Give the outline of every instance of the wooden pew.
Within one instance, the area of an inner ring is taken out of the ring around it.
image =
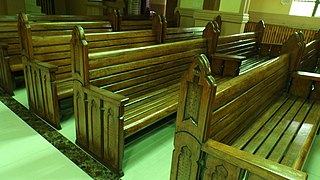
[[[170,22],[167,21],[166,17],[162,16],[162,21],[164,29],[163,30],[163,41],[161,41],[167,43],[169,42],[173,42],[185,40],[200,38],[205,27],[169,27],[170,23]],[[222,26],[221,16],[219,15],[214,19],[213,20],[219,28],[220,32],[221,30],[221,24]],[[179,15],[178,10],[176,13],[178,14],[177,17]]]
[[[181,85],[181,97],[179,101],[176,124],[176,129],[171,171],[171,179],[274,179],[306,179],[306,173],[301,171],[302,166],[311,147],[312,141],[319,126],[320,116],[320,78],[319,74],[296,71],[290,71],[290,53],[285,53],[279,57],[269,61],[263,65],[228,81],[218,84],[212,75],[209,62],[204,55],[198,57],[190,67],[188,72],[183,78]]]
[[[260,21],[255,28],[255,32],[250,32],[223,36],[219,36],[218,40],[215,44],[213,51],[211,66],[213,74],[218,75],[236,76],[247,71],[261,63],[265,62],[271,58],[279,55],[281,46],[276,45],[272,44],[262,44],[261,40],[263,36],[265,27],[263,21]]]
[[[72,83],[71,72],[70,49],[71,32],[75,25],[81,24],[89,32],[93,33],[113,31],[113,17],[89,16],[82,17],[80,16],[43,16],[30,16],[20,12],[19,19],[19,23],[18,27],[21,44],[21,50],[24,67],[25,80],[28,98],[29,108],[31,110],[56,128],[60,129],[60,118],[59,109],[72,110],[72,102],[68,103],[68,98],[72,97]],[[65,102],[59,100],[66,100]]]
[[[150,15],[150,12],[147,8],[147,11],[145,12],[149,12],[141,15],[125,15],[121,14],[119,10],[117,10],[118,22],[118,27],[117,31],[126,31],[135,30],[150,29],[152,28],[153,20],[153,16]]]
[[[74,110],[76,122],[76,143],[98,160],[113,170],[119,175],[123,175],[122,168],[124,145],[124,139],[134,134],[148,126],[176,112],[176,106],[178,102],[178,97],[180,77],[188,67],[196,54],[210,52],[211,43],[217,30],[213,23],[209,22],[206,29],[203,34],[203,38],[164,44],[119,50],[95,53],[89,52],[90,42],[87,42],[86,37],[81,29],[75,29],[72,40],[72,52],[74,87]]]
[[[318,72],[319,74],[320,62],[319,60],[320,56],[320,31],[318,31],[315,35],[314,39],[308,43],[304,43],[305,41],[301,43],[304,45],[302,53],[300,55],[299,60],[296,65],[295,70],[305,71],[310,72]],[[304,38],[304,36],[301,32],[300,34],[302,41]]]
[[[262,43],[275,44],[282,44],[288,40],[292,33],[293,34],[294,32],[298,32],[302,31],[305,36],[305,40],[307,43],[313,40],[314,37],[317,32],[316,30],[301,29],[297,28],[292,28],[287,26],[283,26],[270,24],[266,24],[265,33],[265,34],[262,39]],[[256,26],[257,22],[251,22],[249,21],[245,26],[244,32],[249,32],[254,31],[254,27]]]
[[[18,76],[23,76],[23,67],[21,57],[21,49],[20,45],[21,43],[19,39],[19,30],[17,26],[18,20],[18,16],[0,16],[0,47],[1,45],[0,52],[0,74],[1,72],[0,86],[9,94],[13,95],[13,90],[15,85],[14,78]],[[28,21],[31,22],[43,21],[44,22],[65,22],[88,21],[99,21],[97,20],[104,21],[109,20],[109,17],[97,16],[82,16],[60,15],[34,15],[28,14]],[[116,24],[117,17],[114,15],[112,21],[109,21],[113,24],[109,27],[114,27]],[[65,33],[65,31],[59,33]]]
[[[17,16],[0,16],[0,87],[6,92],[11,95],[13,95],[13,91],[15,84],[14,78],[14,74],[20,74],[21,75],[23,71],[20,52],[20,46],[18,37],[17,20]]]
[[[26,45],[31,50],[25,50],[25,52],[34,52],[38,51],[31,60],[26,59],[27,88],[29,105],[30,109],[38,115],[57,128],[60,128],[60,120],[69,115],[72,111],[72,104],[70,100],[73,95],[71,77],[71,64],[70,60],[69,47],[68,43],[71,37],[68,35],[52,35],[44,37],[42,36],[44,32],[41,30],[39,35],[32,33],[31,40],[33,42]],[[145,46],[157,44],[162,42],[162,22],[159,16],[155,16],[153,24],[153,30],[146,30],[100,33],[88,33],[85,35],[90,43],[90,52],[95,52]],[[61,59],[60,55],[64,55],[64,59]],[[46,61],[40,63],[37,61]]]

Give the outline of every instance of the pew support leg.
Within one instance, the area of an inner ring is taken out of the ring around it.
[[[29,109],[42,118],[47,122],[56,128],[61,130],[60,121],[59,104],[57,94],[56,75],[57,67],[46,63],[35,62],[31,62],[27,60],[24,60],[24,68],[26,84],[27,91],[28,97]]]
[[[85,87],[78,81],[74,80],[74,108],[76,123],[76,143],[113,171],[120,176],[123,176],[122,166],[124,147],[124,120],[123,116],[124,112],[124,104],[128,99],[121,95],[115,94],[109,91],[97,88],[97,87],[89,85]]]
[[[10,61],[10,58],[7,54],[7,50],[6,49],[1,47],[1,44],[0,47],[0,87],[7,93],[12,96],[13,95],[14,95],[13,91],[14,87],[14,81],[13,74],[12,74],[9,61]]]

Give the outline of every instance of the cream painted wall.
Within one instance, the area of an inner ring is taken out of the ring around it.
[[[202,9],[203,5],[203,1],[205,0],[180,0],[180,8],[185,8],[198,9]]]
[[[219,11],[228,12],[239,13],[240,9],[241,3],[242,0],[221,0],[220,2],[220,6]]]
[[[289,14],[290,9],[292,1],[293,0],[291,0],[290,4],[286,5],[281,4],[281,0],[251,0],[250,4],[249,11],[261,12],[268,13],[285,14]]]

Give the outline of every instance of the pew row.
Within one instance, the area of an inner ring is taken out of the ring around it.
[[[162,16],[163,29],[162,42],[164,43],[180,41],[185,40],[200,38],[202,37],[202,33],[205,28],[206,27],[170,27],[168,26],[169,24],[166,18],[167,17]],[[219,15],[213,19],[213,21],[216,25],[221,32],[222,21],[221,20],[221,16]],[[175,12],[178,13],[178,12],[179,11]]]
[[[270,24],[266,24],[265,34],[262,39],[263,44],[264,43],[273,44],[281,44],[287,41],[291,35],[292,34],[295,32],[300,32],[301,30],[305,36],[305,40],[307,43],[313,40],[314,37],[317,32],[316,30],[310,30],[306,29],[294,28],[286,26],[276,25]],[[244,32],[249,32],[253,31],[257,23],[258,22],[250,22],[250,21],[246,23],[245,27]]]
[[[34,55],[34,57],[27,57],[25,63],[27,68],[26,77],[29,106],[32,111],[57,128],[60,129],[60,120],[65,119],[72,113],[72,97],[73,93],[72,89],[71,72],[71,64],[68,43],[71,37],[67,35],[40,36],[29,33],[32,39],[31,43],[26,45]],[[86,33],[87,41],[90,41],[90,52],[94,52],[105,51],[152,45],[161,43],[165,40],[162,38],[163,26],[162,22],[167,23],[158,16],[154,17],[152,30],[143,30],[116,32],[98,33]],[[178,28],[183,32],[185,36],[190,38],[190,32],[198,30],[188,28],[184,32],[183,28]],[[183,37],[181,32],[179,37]]]
[[[3,89],[9,94],[13,95],[13,90],[16,85],[14,79],[18,76],[23,76],[23,67],[21,53],[21,39],[24,39],[26,37],[18,37],[22,34],[19,33],[19,24],[17,27],[18,21],[18,16],[2,16],[0,19],[1,28],[0,33],[1,48],[0,53],[0,67],[1,65],[0,71],[1,75],[0,84]],[[62,24],[58,24],[58,22],[68,22],[91,21],[110,21],[109,17],[99,16],[83,16],[61,15],[35,15],[20,13],[30,22],[56,22],[56,26],[62,26]],[[115,22],[116,18],[115,16],[113,20],[107,25],[111,28]]]
[[[318,31],[315,35],[314,39],[308,43],[304,43],[307,42],[302,40],[304,40],[304,36],[303,33],[299,33],[301,44],[302,44],[301,51],[297,56],[298,60],[295,61],[297,62],[296,65],[295,70],[310,72],[316,72],[320,73],[319,69],[320,67],[320,63],[319,59],[320,55],[320,31]]]
[[[6,92],[11,95],[13,95],[13,90],[15,85],[14,82],[14,74],[18,74],[23,71],[20,52],[20,47],[18,35],[17,22],[17,16],[0,16],[0,87]]]
[[[217,84],[211,73],[210,64],[204,55],[198,57],[182,80],[181,85],[181,94],[178,106],[174,147],[171,170],[171,179],[306,179],[307,175],[301,170],[319,126],[320,116],[320,78],[319,74],[296,71],[289,71],[290,61],[289,54],[285,53],[279,57],[269,61],[259,67],[225,82]]]
[[[95,53],[91,53],[87,50],[91,43],[86,41],[84,33],[81,29],[75,29],[72,40],[72,55],[74,86],[74,110],[76,122],[76,143],[102,163],[107,166],[118,174],[123,176],[122,167],[124,144],[124,139],[176,112],[176,108],[178,99],[180,76],[185,72],[192,61],[194,55],[201,53],[209,54],[213,36],[217,30],[213,23],[209,22],[201,38],[183,41],[142,47]]]
[[[22,39],[22,49],[25,72],[25,79],[28,96],[29,108],[33,112],[58,129],[61,129],[60,120],[67,118],[67,116],[72,114],[73,109],[72,97],[73,95],[72,84],[70,44],[71,36],[71,32],[74,28],[75,24],[81,25],[89,34],[87,34],[90,45],[90,52],[97,52],[125,48],[142,46],[155,44],[161,41],[161,31],[162,27],[160,18],[155,17],[154,30],[132,31],[134,34],[126,32],[116,32],[109,34],[112,26],[107,22],[66,22],[55,22],[51,23],[43,22],[38,22],[30,23],[26,20],[21,20],[20,32]]]
[[[215,43],[213,50],[211,66],[213,74],[218,75],[236,76],[240,73],[245,72],[253,67],[270,59],[276,57],[280,55],[281,46],[272,44],[267,44],[260,42],[264,34],[265,25],[261,20],[256,26],[254,31],[252,32],[220,36]],[[242,67],[246,67],[249,69],[240,69],[241,65]]]
[[[13,90],[15,86],[15,77],[23,77],[23,66],[21,58],[21,49],[19,39],[18,30],[17,26],[18,20],[17,16],[0,16],[0,58],[0,87],[6,91],[9,94],[13,95]],[[123,16],[115,9],[110,16],[85,16],[63,15],[36,15],[28,14],[29,15],[23,14],[26,20],[27,18],[29,23],[36,22],[47,22],[49,26],[62,26],[68,22],[71,27],[67,33],[67,29],[60,27],[62,32],[55,31],[51,34],[70,34],[74,25],[81,24],[85,22],[89,22],[93,25],[93,21],[97,27],[99,22],[105,23],[106,31],[120,31],[121,29],[126,30],[151,29],[152,25],[152,20],[149,13],[149,17],[145,16],[138,16],[131,19]],[[48,31],[46,33],[41,35],[48,35]],[[35,31],[31,33],[36,34]],[[21,37],[22,39],[26,37]]]

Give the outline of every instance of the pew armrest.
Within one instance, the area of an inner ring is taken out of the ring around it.
[[[97,87],[92,85],[89,85],[87,88],[91,90],[91,92],[94,92],[95,96],[100,98],[102,100],[110,102],[117,104],[120,103],[119,106],[123,106],[124,104],[128,102],[129,98],[126,97],[120,94],[117,94],[113,92],[103,89]],[[123,105],[120,105],[121,104]]]
[[[246,59],[246,57],[245,56],[231,55],[224,54],[218,53],[216,53],[212,55],[212,58],[216,60],[222,60],[231,61],[235,61],[240,62]]]
[[[33,64],[39,69],[42,71],[48,72],[52,73],[58,71],[58,66],[45,62],[35,61],[34,62]]]
[[[202,148],[202,152],[203,151],[208,154],[210,158],[218,159],[219,161],[223,161],[236,167],[239,169],[244,169],[248,171],[254,175],[263,177],[267,179],[307,179],[307,174],[303,172],[272,161],[267,159],[262,158],[258,156],[254,155],[248,153],[235,148],[213,140],[209,140]],[[233,172],[227,172],[232,173]]]
[[[308,72],[300,71],[296,71],[298,72],[294,72],[292,75],[293,78],[299,78],[304,80],[315,81],[320,82],[320,74],[316,73]]]

